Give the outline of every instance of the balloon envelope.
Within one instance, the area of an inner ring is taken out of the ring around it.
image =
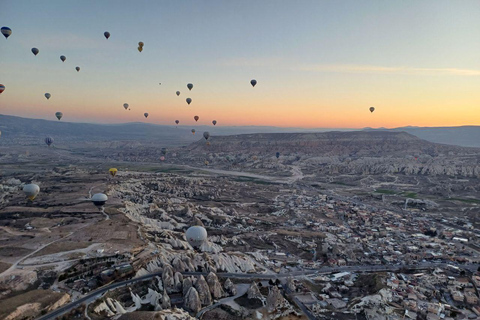
[[[199,120],[199,116],[194,116],[194,120],[197,122]]]
[[[195,129],[192,129],[191,131],[194,136],[196,131],[195,130]]]
[[[178,126],[179,123],[179,120],[175,120],[175,122]]]
[[[128,109],[129,105],[126,103],[124,103],[123,106],[125,109],[126,111]]]
[[[258,82],[254,79],[253,78],[250,82],[253,88],[257,83]]]
[[[189,244],[194,248],[199,248],[207,239],[207,232],[204,227],[198,226],[193,226],[189,228],[188,228],[185,234],[185,236]]]
[[[80,71],[80,67],[76,66],[78,67],[75,68],[78,73]]]
[[[63,116],[63,113],[61,112],[56,112],[55,115],[59,121]]]
[[[139,47],[137,48],[139,52],[142,52],[143,51],[143,47]]]
[[[2,84],[0,84],[0,94],[5,90],[5,86]]]
[[[110,35],[110,33],[108,32],[104,32],[104,35],[106,39],[109,39]]]
[[[278,159],[280,155],[280,153],[278,152],[276,152],[276,158]]]
[[[28,184],[24,186],[23,191],[29,200],[33,201],[38,194],[40,190],[39,186],[35,184]]]
[[[144,43],[142,42],[140,42],[138,43],[139,47],[143,47],[144,45]]]
[[[148,113],[144,113],[145,118],[148,118],[149,114]]]
[[[33,48],[31,49],[32,53],[36,56],[39,52],[39,49],[37,48]]]
[[[190,91],[191,89],[192,91],[193,85],[192,83],[188,83],[187,86],[187,87]]]
[[[65,62],[66,58],[63,54],[62,56],[60,56],[61,61],[64,62]]]
[[[212,123],[214,126],[218,123],[217,122],[216,120],[213,120]]]
[[[176,95],[179,96],[180,95],[180,91],[176,91]]]
[[[50,137],[46,137],[45,140],[45,142],[49,147],[52,143],[53,145],[54,139]]]
[[[106,202],[108,199],[108,198],[105,194],[101,193],[97,193],[92,196],[91,200],[95,206],[103,206]]]
[[[374,107],[370,107],[369,109],[371,113],[373,113],[375,109]]]
[[[49,93],[45,93],[45,98],[46,96],[47,100],[51,97],[51,94]]]
[[[188,105],[192,102],[192,99],[191,98],[187,98],[186,101]]]
[[[12,30],[8,27],[2,27],[1,29],[1,33],[3,34],[5,38],[7,38],[12,34]]]
[[[207,141],[210,136],[210,133],[209,132],[205,132],[204,131],[203,136]]]
[[[115,176],[118,170],[115,168],[110,168],[109,170],[109,174],[113,177]]]

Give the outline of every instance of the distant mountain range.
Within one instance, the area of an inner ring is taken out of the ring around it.
[[[307,133],[337,131],[353,131],[357,129],[336,129],[318,128],[314,129],[294,128],[286,128],[263,126],[207,126],[203,125],[185,126],[171,126],[142,123],[106,124],[77,123],[24,118],[6,115],[0,115],[0,129],[1,133],[0,145],[19,143],[23,145],[31,143],[36,144],[47,136],[51,136],[57,141],[73,142],[118,141],[160,141],[165,145],[177,146],[186,145],[201,139],[204,131],[209,131],[212,137],[219,136],[260,133]],[[463,126],[461,127],[406,127],[391,129],[373,129],[367,128],[363,131],[383,131],[406,132],[420,138],[431,142],[469,147],[480,147],[480,126]],[[191,134],[191,129],[196,129],[196,135]]]

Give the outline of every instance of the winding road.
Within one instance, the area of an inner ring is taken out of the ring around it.
[[[379,272],[384,271],[395,272],[405,268],[411,270],[422,270],[439,267],[444,268],[448,265],[445,263],[422,263],[417,265],[379,265],[357,266],[329,267],[324,267],[316,269],[279,274],[259,274],[249,273],[245,274],[233,273],[217,273],[218,277],[228,278],[251,279],[272,279],[294,277],[326,273],[347,272]],[[40,317],[36,320],[52,320],[68,312],[84,303],[90,303],[97,299],[110,290],[116,289],[136,282],[148,280],[157,276],[161,276],[162,272],[158,272],[131,279],[107,285],[91,292],[85,296],[75,301],[69,303],[55,310],[50,313]],[[472,272],[477,270],[480,264],[460,266]],[[204,272],[184,272],[181,274],[189,276],[208,275]]]

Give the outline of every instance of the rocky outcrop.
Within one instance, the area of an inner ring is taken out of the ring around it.
[[[69,294],[65,293],[65,294],[53,304],[49,307],[48,308],[47,310],[50,311],[54,310],[60,307],[69,302],[71,297]]]
[[[118,320],[130,320],[145,319],[168,320],[194,320],[197,318],[192,317],[183,309],[174,308],[172,309],[164,310],[155,312],[147,311],[142,311],[134,312],[122,315]]]
[[[237,291],[235,286],[232,281],[229,278],[225,281],[224,285],[224,289],[227,294],[231,296],[233,296],[237,294]]]
[[[287,290],[289,290],[291,292],[295,292],[296,290],[296,286],[294,282],[293,278],[289,277],[287,280],[286,286]]]
[[[183,286],[182,290],[183,296],[186,296],[187,293],[190,288],[193,287],[193,282],[191,277],[188,277],[183,280]]]
[[[13,320],[26,319],[31,317],[35,317],[39,313],[41,308],[41,304],[39,303],[28,303],[19,307],[5,318],[5,320]]]
[[[183,282],[183,276],[181,273],[177,272],[176,272],[174,276],[174,287],[173,291],[176,292],[182,292]]]
[[[210,290],[210,292],[213,298],[217,300],[225,296],[225,292],[224,292],[216,274],[212,272],[210,272],[207,276],[206,280]]]
[[[188,291],[184,298],[184,307],[185,309],[190,311],[196,313],[202,308],[202,303],[201,303],[199,295],[197,291],[194,287],[191,287]]]
[[[203,275],[201,275],[197,280],[195,284],[194,285],[195,288],[198,293],[202,306],[208,306],[212,304],[212,298],[210,293],[210,289]]]
[[[266,306],[269,313],[277,312],[291,307],[289,303],[283,296],[277,286],[273,286],[270,290],[267,299]]]
[[[165,289],[163,292],[163,294],[159,302],[162,308],[163,309],[167,309],[171,308],[171,302],[169,297]]]
[[[176,289],[175,284],[174,273],[172,267],[169,265],[165,265],[162,274],[162,280],[164,288],[166,289],[168,293],[173,293]]]
[[[264,298],[255,282],[252,282],[247,292],[247,295],[248,299],[258,299],[263,300],[263,298]]]

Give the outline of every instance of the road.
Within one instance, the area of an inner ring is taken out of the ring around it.
[[[15,270],[20,263],[36,253],[52,244],[61,240],[63,240],[71,236],[75,233],[84,228],[88,226],[90,226],[90,223],[86,225],[81,227],[56,240],[50,242],[40,247],[34,251],[24,256],[18,260],[8,269],[1,273],[0,272],[0,276],[4,276],[9,274],[10,273]]]
[[[412,270],[421,270],[438,267],[445,268],[447,263],[422,263],[417,265],[394,265],[362,266],[325,267],[317,269],[278,274],[250,274],[228,273],[217,273],[218,277],[246,279],[272,279],[302,276],[316,274],[342,272],[346,271],[351,272],[374,272],[387,271],[394,272],[404,268]],[[147,280],[157,276],[161,276],[162,272],[154,273],[116,283],[110,284],[93,291],[78,300],[71,302],[37,319],[38,320],[52,320],[68,312],[84,303],[88,303],[94,301],[108,291],[137,282]],[[196,276],[201,275],[207,276],[206,272],[184,272],[181,274],[188,276],[192,275]],[[480,264],[468,265],[466,269],[476,271]]]

